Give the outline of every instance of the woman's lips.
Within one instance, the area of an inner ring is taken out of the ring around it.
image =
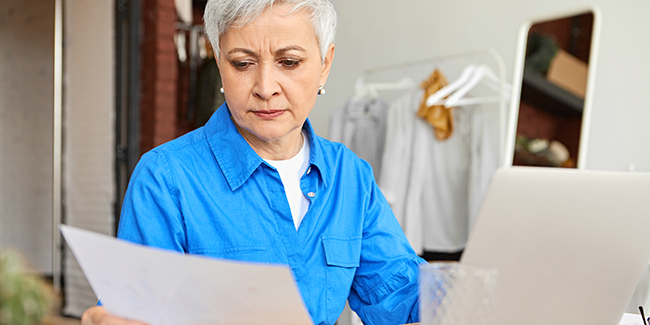
[[[282,115],[284,112],[283,110],[261,110],[252,112],[258,117],[264,119],[273,119],[278,117]]]

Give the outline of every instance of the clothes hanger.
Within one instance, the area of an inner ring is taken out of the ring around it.
[[[503,84],[503,91],[500,80],[489,66],[483,64],[478,66],[469,66],[463,72],[460,78],[456,81],[458,85],[455,89],[447,89],[443,94],[438,94],[446,89],[444,88],[429,97],[426,103],[430,106],[437,105],[443,105],[447,107],[470,105],[488,102],[499,102],[502,98],[506,99],[510,97],[511,86],[507,84]],[[481,82],[488,88],[500,94],[495,96],[487,96],[468,98],[464,97]],[[440,100],[430,103],[429,99],[435,99],[440,98]],[[471,67],[469,75],[463,75]],[[450,95],[446,100],[441,98]]]
[[[366,98],[373,99],[378,97],[378,90],[393,90],[410,89],[415,87],[418,85],[412,79],[408,77],[404,77],[397,82],[393,83],[365,83],[365,76],[361,75],[357,80],[355,84],[355,92],[354,99]]]
[[[486,86],[492,83],[499,84],[499,79],[488,65],[479,65],[475,70],[473,74],[471,79],[464,85],[459,89],[448,97],[444,104],[448,108],[454,106],[458,106],[462,105],[461,100],[462,99],[483,80],[487,80]],[[495,89],[500,93],[502,93],[499,90],[500,86]],[[496,100],[500,100],[498,96],[496,96]]]
[[[497,81],[496,77],[492,72],[490,68],[485,65],[480,65],[475,69],[473,74],[466,84],[465,84],[455,92],[447,98],[446,104],[452,105],[460,99],[464,97],[470,91],[476,87],[476,85],[484,79]]]
[[[459,88],[463,86],[472,76],[477,66],[472,64],[464,68],[464,69],[461,73],[460,77],[427,98],[426,103],[427,106],[440,105],[441,100],[455,91]]]

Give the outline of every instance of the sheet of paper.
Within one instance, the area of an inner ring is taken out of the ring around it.
[[[622,318],[619,324],[620,325],[644,325],[644,323],[642,317],[638,314],[625,313]]]
[[[67,226],[60,226],[61,231],[95,293],[109,313],[126,318],[144,321],[152,325],[169,325],[186,324],[193,325],[236,324],[240,325],[253,324],[313,324],[300,295],[290,270],[287,266],[232,261],[198,257],[137,245],[111,237]]]

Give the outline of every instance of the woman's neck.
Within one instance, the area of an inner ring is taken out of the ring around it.
[[[237,126],[237,128],[244,138],[252,148],[261,158],[269,160],[284,160],[291,159],[299,153],[304,143],[304,140],[301,129],[297,129],[292,131],[288,134],[281,138],[269,141],[260,139],[248,131]]]

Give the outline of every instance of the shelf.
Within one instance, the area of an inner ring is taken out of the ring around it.
[[[522,88],[521,93],[521,99],[531,104],[536,107],[560,116],[578,116],[582,115],[584,104],[584,100],[578,97],[558,86],[550,82],[540,73],[533,70],[525,69],[524,71]]]

